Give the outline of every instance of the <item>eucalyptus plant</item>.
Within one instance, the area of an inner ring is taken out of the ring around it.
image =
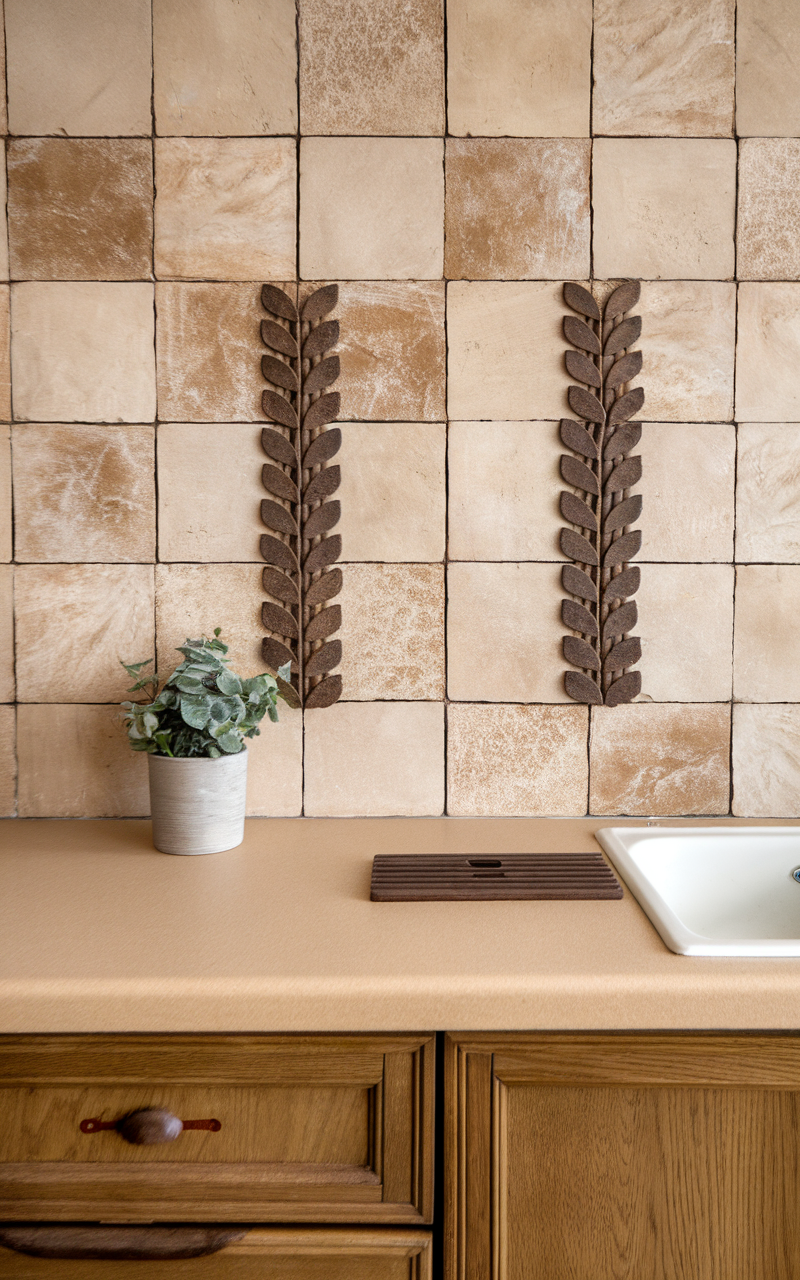
[[[265,715],[277,722],[277,698],[292,703],[289,662],[278,671],[278,679],[266,673],[245,680],[228,669],[228,646],[220,640],[221,628],[216,628],[213,638],[188,639],[178,650],[185,658],[159,689],[160,678],[156,672],[145,672],[153,663],[152,659],[122,665],[134,683],[127,691],[133,694],[146,691],[145,701],[125,701],[122,707],[132,750],[171,757],[219,757],[238,753],[245,749],[244,739],[259,735],[259,723]]]

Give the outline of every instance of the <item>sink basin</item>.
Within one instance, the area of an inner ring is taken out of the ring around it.
[[[609,828],[598,830],[595,836],[668,947],[677,953],[698,956],[800,956],[800,884],[792,874],[800,869],[800,827],[729,827],[725,828]]]

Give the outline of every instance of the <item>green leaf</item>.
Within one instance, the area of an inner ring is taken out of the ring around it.
[[[183,722],[197,729],[203,729],[208,723],[210,717],[208,706],[204,701],[183,696],[180,701],[180,711]]]
[[[217,688],[224,694],[229,695],[240,694],[242,691],[242,683],[238,676],[227,669],[222,669],[217,676]]]
[[[287,662],[282,666],[278,668],[277,673],[278,677],[286,683],[290,683],[291,679],[291,662]]]
[[[217,740],[219,747],[228,754],[235,754],[240,752],[243,748],[241,737],[236,731],[230,731],[221,735]]]

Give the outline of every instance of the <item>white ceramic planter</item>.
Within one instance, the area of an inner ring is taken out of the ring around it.
[[[238,846],[243,841],[246,797],[247,750],[237,754],[216,758],[171,758],[152,754],[148,756],[153,843],[157,850],[174,854],[203,854],[220,852]]]

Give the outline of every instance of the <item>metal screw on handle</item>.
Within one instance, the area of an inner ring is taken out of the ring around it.
[[[117,1121],[104,1121],[98,1118],[83,1119],[80,1123],[80,1131],[88,1135],[103,1130],[116,1130],[125,1141],[136,1145],[152,1145],[174,1141],[185,1130],[207,1130],[215,1132],[221,1129],[221,1123],[218,1119],[195,1120],[183,1121],[168,1110],[160,1108],[148,1108],[130,1114]]]

